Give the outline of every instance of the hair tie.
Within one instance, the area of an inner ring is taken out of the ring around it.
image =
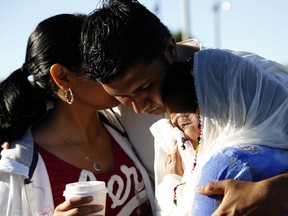
[[[20,68],[23,74],[27,77],[30,75],[27,69],[27,64],[25,63],[24,62],[21,68]]]

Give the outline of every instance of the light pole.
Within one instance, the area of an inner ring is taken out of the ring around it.
[[[215,46],[216,48],[220,48],[221,46],[221,16],[220,12],[221,10],[225,11],[229,11],[231,8],[231,4],[229,1],[225,0],[216,0],[214,3],[213,7],[214,19],[214,28]]]
[[[181,32],[182,36],[182,40],[186,40],[189,39],[190,35],[190,13],[189,0],[184,0],[182,1],[183,15],[183,19],[182,34]]]
[[[160,9],[160,4],[159,0],[156,0],[156,2],[154,6],[154,9],[153,10],[156,15],[160,15],[157,13],[159,13]]]

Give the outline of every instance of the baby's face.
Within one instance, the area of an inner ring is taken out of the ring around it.
[[[178,127],[184,134],[186,139],[187,138],[193,145],[193,146],[195,150],[198,144],[198,141],[197,141],[199,129],[198,128],[198,114],[192,113],[170,113],[170,118],[171,122],[174,127]]]

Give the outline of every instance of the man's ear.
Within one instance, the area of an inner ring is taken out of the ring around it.
[[[171,37],[167,39],[165,45],[165,55],[170,64],[173,62],[177,60],[178,56],[176,45],[176,42],[174,38],[172,37]]]
[[[63,90],[65,90],[69,89],[70,83],[69,85],[68,71],[64,66],[58,63],[53,65],[52,65],[50,69],[50,74],[52,78],[57,85],[57,86]]]

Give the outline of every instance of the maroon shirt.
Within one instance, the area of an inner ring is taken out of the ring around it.
[[[87,180],[97,180],[106,182],[108,189],[106,204],[106,215],[112,216],[117,215],[122,211],[122,215],[152,215],[150,206],[142,178],[142,177],[139,171],[136,167],[134,163],[125,153],[112,137],[110,136],[114,154],[114,165],[112,170],[106,173],[102,174],[93,173],[89,171],[80,169],[67,163],[55,156],[36,144],[38,150],[44,161],[47,168],[50,180],[55,207],[64,201],[63,191],[65,190],[65,185],[72,182]]]

